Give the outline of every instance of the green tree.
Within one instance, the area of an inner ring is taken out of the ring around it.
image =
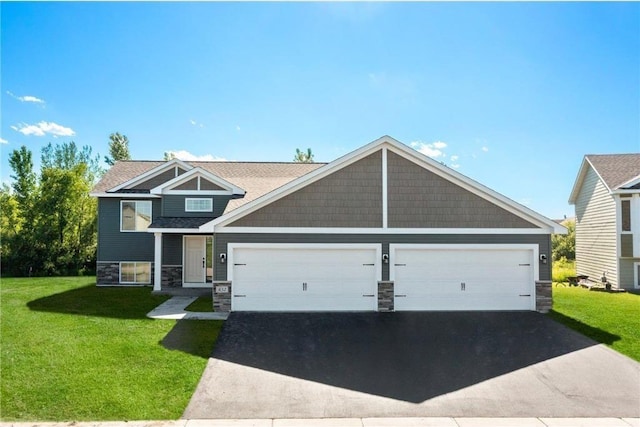
[[[568,229],[568,233],[565,235],[556,234],[552,235],[552,256],[554,261],[560,260],[562,258],[569,260],[575,260],[575,220],[566,220],[561,223]]]
[[[306,152],[301,151],[300,149],[296,148],[296,154],[293,160],[294,162],[303,163],[313,163],[314,161],[314,156],[311,149],[309,147]]]
[[[126,135],[123,135],[117,132],[110,134],[109,150],[110,156],[105,156],[105,161],[108,165],[112,166],[116,161],[125,160],[130,160],[131,158],[129,150],[129,141]]]

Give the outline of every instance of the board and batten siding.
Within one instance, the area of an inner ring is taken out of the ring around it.
[[[171,169],[147,180],[132,188],[138,190],[150,190],[171,180],[176,177],[176,171],[173,167]],[[178,176],[185,171],[178,167]]]
[[[120,205],[121,200],[128,200],[125,195],[122,199],[116,198],[98,198],[98,244],[97,261],[113,262],[118,261],[154,261],[154,234],[145,232],[120,232]],[[154,219],[160,216],[161,208],[161,203],[159,199],[153,199],[152,204],[152,215]]]
[[[490,235],[474,234],[470,235],[458,234],[400,234],[396,235],[378,234],[297,234],[285,233],[281,234],[273,233],[256,234],[234,233],[219,233],[214,236],[214,272],[215,280],[223,281],[227,279],[227,264],[221,264],[219,257],[220,252],[228,254],[228,243],[351,243],[378,243],[382,245],[382,253],[389,254],[389,244],[413,243],[418,244],[538,244],[539,254],[547,254],[549,261],[551,257],[551,235],[523,234]],[[551,263],[539,263],[539,280],[551,280]],[[389,280],[389,265],[395,261],[391,259],[389,264],[382,264],[382,280]]]
[[[169,217],[218,217],[222,215],[229,201],[234,196],[230,195],[204,195],[194,194],[192,195],[164,195],[162,199],[162,216]],[[185,198],[213,198],[213,212],[185,212]]]
[[[473,193],[390,151],[388,151],[388,228],[537,228],[537,226]]]
[[[382,155],[380,150],[292,193],[279,199],[260,209],[230,224],[235,227],[327,227],[378,228],[382,226]]]
[[[605,271],[608,281],[614,286],[618,286],[618,273],[616,215],[616,202],[593,169],[589,167],[575,203],[576,221],[576,269],[578,275],[588,275],[591,279],[599,281]]]

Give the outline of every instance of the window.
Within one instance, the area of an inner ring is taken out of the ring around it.
[[[151,284],[151,262],[120,262],[120,283],[131,284]]]
[[[152,215],[152,201],[121,201],[121,231],[145,231],[151,223]]]
[[[213,212],[213,198],[185,198],[185,212]]]
[[[627,231],[627,232],[631,231],[631,200],[621,200],[621,213],[622,231]]]

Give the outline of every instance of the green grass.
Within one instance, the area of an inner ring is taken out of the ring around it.
[[[557,261],[553,261],[552,268],[552,281],[560,283],[568,283],[568,277],[575,277],[576,275],[575,261],[562,258]]]
[[[151,295],[150,288],[96,288],[94,277],[67,278],[2,279],[0,286],[1,305],[0,356],[0,416],[2,420],[45,421],[163,419],[176,419],[181,416],[200,378],[221,326],[219,321],[173,321],[147,319],[145,314],[169,297]]]
[[[206,297],[200,297],[188,306],[184,310],[192,312],[213,312],[213,303],[211,295]]]
[[[640,362],[640,295],[629,293],[614,293],[598,292],[576,287],[553,287],[553,309],[549,314],[549,316],[595,340],[605,344],[617,351]]]

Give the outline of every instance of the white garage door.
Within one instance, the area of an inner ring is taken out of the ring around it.
[[[353,245],[261,244],[229,244],[229,255],[228,276],[232,283],[232,311],[372,311],[377,309],[377,283],[381,276],[381,245]]]
[[[538,275],[537,266],[537,245],[390,245],[391,260],[390,273],[394,285],[395,311],[422,310],[535,310],[535,281]]]

